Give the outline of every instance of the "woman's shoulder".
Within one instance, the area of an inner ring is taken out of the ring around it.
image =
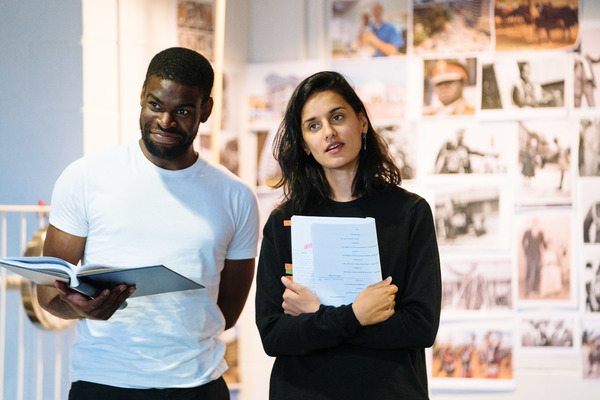
[[[270,213],[265,225],[266,226],[283,226],[285,223],[285,221],[290,220],[291,216],[287,213],[286,213],[279,207],[275,207]]]
[[[399,186],[394,186],[383,192],[373,198],[371,206],[386,212],[392,212],[397,215],[404,215],[415,212],[425,212],[432,209],[424,197],[417,193]]]
[[[420,195],[403,187],[399,186],[390,186],[387,190],[381,193],[379,197],[383,199],[394,201],[401,201],[404,203],[413,204],[421,201],[425,199]]]

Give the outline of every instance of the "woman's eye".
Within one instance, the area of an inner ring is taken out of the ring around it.
[[[341,120],[343,117],[344,116],[337,114],[339,115],[334,115],[332,118],[332,120],[337,121]]]
[[[318,128],[318,124],[310,124],[309,126],[309,130],[311,130],[311,131],[316,129]]]

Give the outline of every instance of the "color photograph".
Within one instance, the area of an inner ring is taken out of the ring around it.
[[[576,46],[579,32],[579,0],[496,0],[494,8],[495,38],[495,51],[568,49]]]
[[[434,389],[450,389],[459,387],[465,390],[494,390],[514,388],[514,336],[512,323],[508,320],[479,320],[442,323],[432,350],[432,375],[431,384]]]
[[[477,60],[473,58],[461,58],[459,59],[436,59],[424,60],[423,69],[424,73],[423,102],[423,116],[435,116],[444,117],[475,114],[476,104]]]
[[[365,0],[341,1],[330,1],[331,15],[329,22],[329,39],[331,47],[331,54],[333,58],[366,58],[396,56],[407,54],[407,46],[408,8],[409,0],[391,0],[369,1]]]
[[[443,0],[415,0],[413,6],[413,54],[440,53],[451,53],[487,51],[492,50],[490,15],[490,0],[467,0],[454,2]]]

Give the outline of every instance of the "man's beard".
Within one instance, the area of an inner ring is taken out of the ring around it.
[[[142,134],[142,139],[148,152],[152,155],[160,159],[167,160],[172,160],[184,154],[188,151],[189,147],[193,145],[193,141],[195,140],[196,134],[190,136],[186,139],[185,135],[175,130],[165,130],[164,132],[181,135],[182,140],[171,146],[158,145],[151,140],[151,132],[149,128],[143,126],[140,120],[140,127]]]

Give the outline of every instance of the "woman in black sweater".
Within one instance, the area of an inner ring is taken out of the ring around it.
[[[441,281],[438,249],[430,206],[423,198],[400,187],[400,173],[387,151],[387,146],[374,130],[362,102],[347,81],[339,73],[326,71],[311,75],[297,87],[290,100],[274,145],[274,153],[282,170],[282,177],[277,187],[283,187],[284,199],[271,214],[265,226],[257,272],[256,321],[266,353],[275,358],[270,384],[270,399],[284,400],[307,399],[315,400],[345,399],[428,399],[425,348],[432,346],[438,329],[441,303]],[[292,262],[290,227],[286,222],[294,215],[353,217],[371,217],[375,219],[383,280],[364,289],[351,304],[336,307],[321,303],[315,293],[286,277],[286,265]]]

